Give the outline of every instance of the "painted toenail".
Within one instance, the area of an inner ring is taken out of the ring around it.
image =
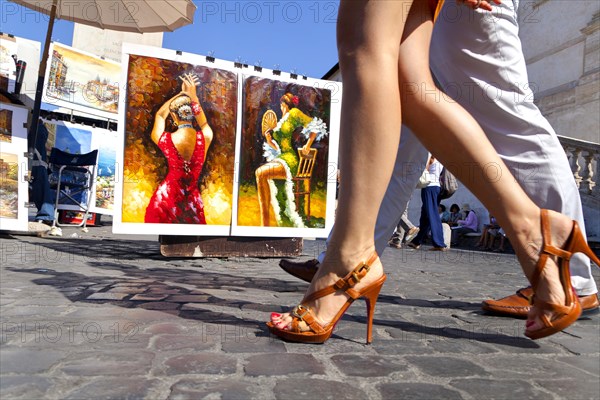
[[[527,321],[526,324],[526,328],[528,328],[534,325],[536,323],[533,321]]]

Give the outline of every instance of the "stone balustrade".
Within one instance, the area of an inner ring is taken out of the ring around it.
[[[598,185],[598,178],[600,175],[600,144],[567,137],[559,136],[559,139],[566,153],[575,179],[581,193],[593,196],[600,199],[600,185]]]

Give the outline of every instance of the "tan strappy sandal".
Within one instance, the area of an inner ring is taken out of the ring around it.
[[[548,210],[541,210],[541,226],[543,238],[543,247],[534,272],[530,280],[534,293],[537,291],[541,275],[550,256],[556,256],[558,260],[559,275],[565,294],[565,304],[548,303],[534,296],[530,300],[535,309],[540,320],[544,326],[538,330],[525,330],[525,335],[534,340],[554,334],[566,328],[578,319],[582,311],[577,295],[571,285],[571,280],[569,266],[571,256],[576,253],[584,253],[596,264],[600,266],[600,260],[592,251],[587,244],[577,222],[573,220],[573,225],[570,235],[562,249],[551,245],[551,234]],[[551,311],[553,316],[549,317],[541,311]],[[527,327],[532,325],[534,321],[528,320]]]
[[[372,328],[375,305],[381,289],[386,278],[385,274],[371,284],[359,291],[354,288],[368,273],[372,264],[377,260],[378,256],[375,252],[366,263],[362,263],[344,277],[332,285],[308,295],[302,302],[291,311],[292,321],[289,329],[279,329],[271,322],[267,322],[270,331],[275,335],[289,341],[308,343],[324,343],[331,335],[335,326],[355,299],[364,298],[367,305],[367,344],[372,343]],[[349,298],[329,324],[322,326],[316,319],[311,308],[304,304],[337,292],[344,292]],[[304,331],[300,327],[300,322],[305,322],[309,329]]]

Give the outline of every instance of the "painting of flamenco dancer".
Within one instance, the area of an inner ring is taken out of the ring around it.
[[[203,204],[198,185],[198,181],[213,135],[196,93],[196,89],[199,82],[197,76],[193,74],[186,74],[181,77],[182,83],[182,90],[162,105],[155,116],[154,124],[151,134],[152,141],[160,148],[166,158],[168,166],[168,172],[165,178],[154,192],[146,209],[145,218],[145,223],[173,223],[206,224]],[[177,131],[171,132],[165,130],[166,120],[170,114]],[[193,126],[195,120],[198,129]]]
[[[314,155],[316,150],[311,147],[314,142],[319,142],[328,135],[327,126],[322,119],[317,117],[311,118],[299,109],[299,97],[287,92],[280,98],[280,108],[282,116],[275,127],[266,129],[263,133],[265,141],[263,145],[263,156],[267,162],[256,169],[256,175],[257,194],[260,210],[260,218],[261,226],[269,226],[271,209],[272,209],[277,225],[289,224],[294,227],[306,228],[305,221],[311,218],[304,207],[296,208],[293,177],[297,176],[300,159],[305,160],[307,156]],[[292,146],[293,133],[298,131],[305,144],[297,149]],[[273,111],[267,111],[266,116],[273,115]],[[281,186],[276,184],[278,180],[283,181]],[[263,121],[267,124],[269,119],[263,117]],[[307,180],[304,185],[311,181]],[[305,201],[305,196],[301,201]]]
[[[323,230],[326,226],[329,176],[336,176],[335,160],[330,159],[331,90],[253,76],[245,79],[243,85],[242,142],[240,152],[240,181],[238,194],[237,225],[241,227],[262,227],[272,229],[268,234],[294,235],[288,231],[277,232],[278,228]],[[256,234],[267,232],[259,229]]]
[[[117,158],[122,157],[123,173],[122,185],[115,186],[115,232],[184,235],[216,235],[229,234],[231,222],[233,195],[233,178],[235,155],[235,136],[237,112],[237,74],[221,68],[218,62],[208,66],[204,58],[193,55],[176,56],[174,51],[132,45],[133,50],[128,55],[126,104],[121,116],[124,120],[124,148],[117,151]]]

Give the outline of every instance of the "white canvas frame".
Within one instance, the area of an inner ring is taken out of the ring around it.
[[[92,150],[98,150],[98,158],[92,190],[92,201],[90,207],[90,212],[113,216],[114,210],[114,196],[113,199],[113,207],[112,209],[96,206],[97,200],[97,182],[99,174],[101,173],[100,168],[100,162],[103,157],[103,149],[101,145],[102,141],[108,137],[115,153],[115,164],[111,166],[113,171],[115,188],[120,178],[120,172],[119,165],[116,161],[116,144],[118,141],[118,132],[100,128],[94,128],[92,132]]]
[[[337,157],[339,145],[339,126],[341,107],[342,85],[338,82],[300,77],[296,78],[286,73],[275,75],[273,70],[265,69],[257,71],[252,67],[237,65],[228,61],[214,59],[209,62],[205,56],[140,45],[124,44],[122,60],[125,66],[122,70],[120,82],[123,82],[119,103],[119,136],[116,144],[118,169],[120,174],[115,185],[115,199],[113,217],[113,232],[120,234],[151,234],[201,236],[231,236],[274,237],[309,237],[322,238],[327,237],[334,223],[336,200]],[[123,174],[126,116],[126,110],[128,66],[130,55],[134,55],[157,58],[224,70],[236,73],[238,78],[237,86],[238,94],[235,145],[235,164],[231,225],[163,224],[122,222],[122,214],[124,182]],[[330,90],[331,94],[329,133],[328,171],[325,228],[302,228],[241,226],[237,224],[239,181],[239,161],[241,149],[243,79],[249,76],[255,76],[300,85]]]
[[[327,238],[333,226],[335,216],[336,198],[335,200],[338,157],[342,86],[339,82],[300,77],[292,78],[291,74],[283,73],[275,74],[273,70],[264,69],[260,71],[245,71],[240,74],[238,110],[238,134],[236,138],[236,160],[240,160],[242,123],[243,116],[242,111],[244,78],[252,76],[321,89],[331,90],[331,105],[329,127],[328,177],[327,184],[325,228],[264,227],[260,226],[238,226],[238,216],[237,212],[239,199],[239,190],[234,190],[234,211],[232,215],[232,226],[231,235],[236,236],[267,237],[294,237]],[[236,183],[239,183],[239,171],[241,167],[238,161],[236,171]]]
[[[114,112],[107,111],[101,108],[95,107],[89,102],[90,106],[72,101],[70,101],[50,95],[48,88],[50,84],[49,78],[52,65],[52,59],[55,48],[63,48],[87,58],[92,61],[101,65],[105,65],[107,69],[112,65],[112,69],[116,67],[121,70],[121,64],[109,59],[106,59],[90,53],[59,43],[52,42],[49,51],[47,67],[46,67],[44,83],[42,98],[45,103],[50,104],[85,113],[94,116],[110,120],[116,120],[118,116],[118,111]],[[88,69],[91,67],[82,62],[82,65],[76,64],[79,68]],[[110,82],[118,87],[122,91],[122,85],[117,82]],[[102,76],[102,70],[98,70],[97,74]],[[70,69],[76,66],[71,64]],[[121,92],[118,97],[122,97]]]
[[[12,125],[11,129],[12,137],[10,142],[0,142],[0,152],[16,155],[18,166],[18,178],[17,195],[18,201],[17,214],[17,218],[8,218],[0,217],[0,230],[19,231],[28,231],[28,209],[26,205],[28,201],[28,182],[26,178],[26,172],[28,171],[26,154],[27,150],[27,120],[29,111],[27,108],[10,104],[0,103],[0,110],[8,110],[12,111]]]
[[[231,231],[231,225],[169,224],[122,222],[123,192],[123,176],[126,116],[127,83],[129,56],[133,55],[157,58],[178,62],[185,63],[237,73],[232,63],[216,59],[212,62],[208,62],[205,56],[148,46],[124,43],[123,48],[122,61],[124,66],[121,77],[122,87],[119,103],[118,131],[119,135],[116,145],[117,155],[117,163],[120,167],[121,176],[115,186],[115,200],[113,216],[113,233],[126,234],[149,234],[201,236],[229,236]]]

